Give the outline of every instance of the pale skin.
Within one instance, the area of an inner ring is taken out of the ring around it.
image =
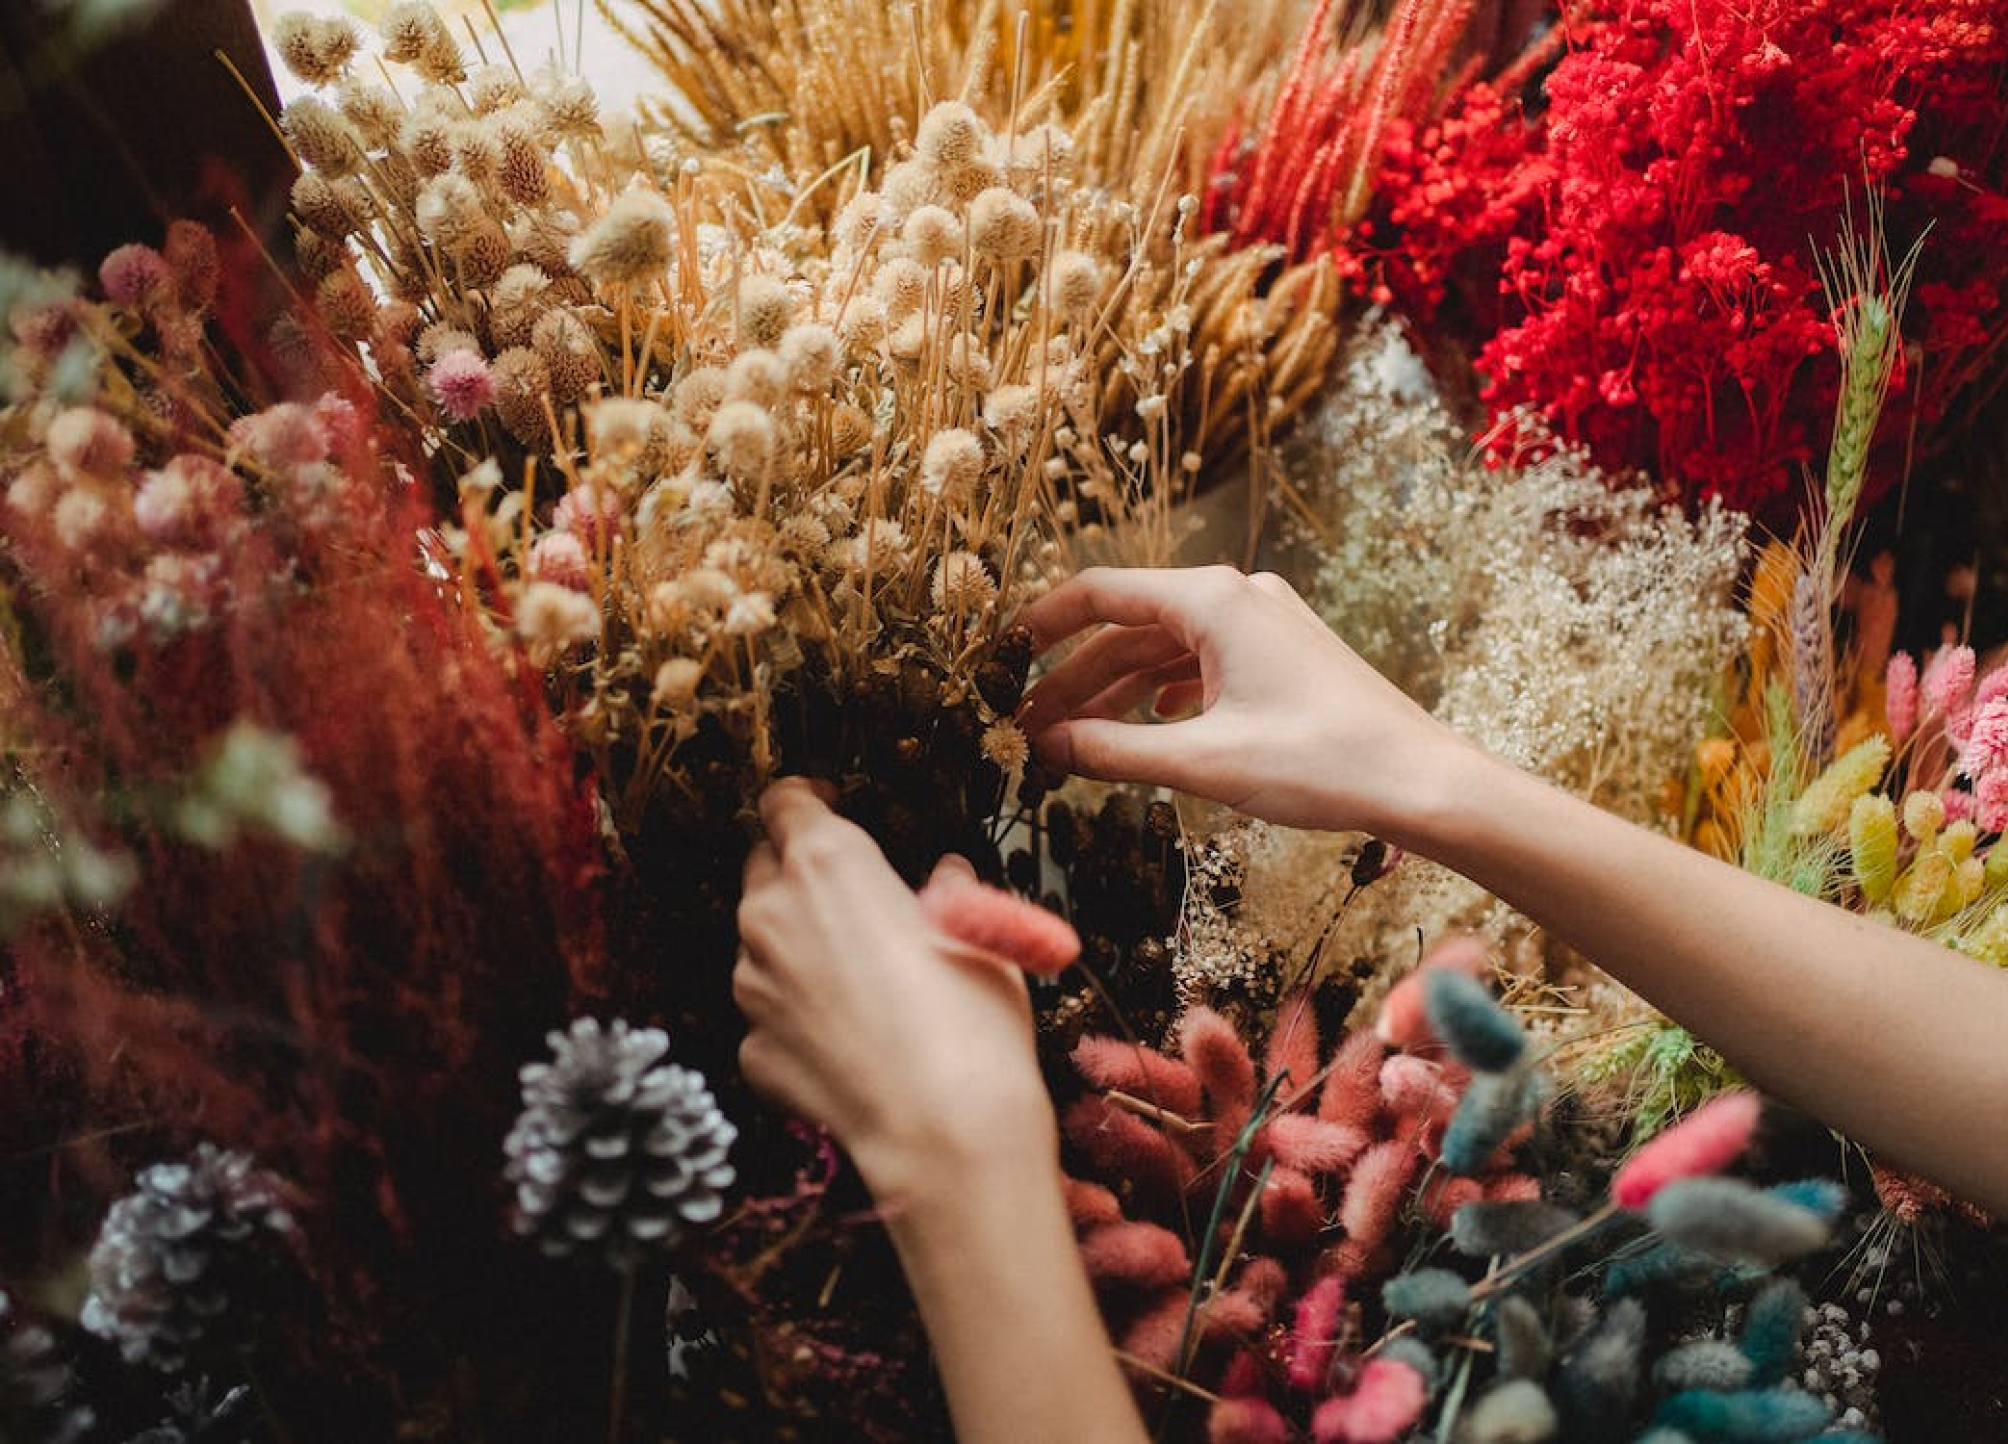
[[[1423,712],[1346,647],[1280,578],[1221,569],[1092,569],[1059,587],[1020,614],[1042,650],[1086,634],[1035,686],[1020,720],[1043,757],[1080,775],[1173,787],[1289,827],[1367,832],[1454,868],[1506,900],[1709,1042],[1764,1089],[2000,1216],[2008,1216],[2008,973],[1790,891],[1598,810],[1485,753]],[[929,933],[912,899],[861,832],[835,817],[806,783],[786,782],[762,799],[771,839],[751,860],[741,919],[748,949],[734,980],[752,1026],[743,1058],[748,1078],[785,1105],[832,1127],[883,1204],[935,1347],[962,1439],[1136,1439],[1142,1432],[1096,1319],[1061,1207],[1053,1120],[1037,1078],[1023,986],[1001,960],[973,956]],[[996,1328],[1005,1319],[1038,1320],[1037,1328]]]

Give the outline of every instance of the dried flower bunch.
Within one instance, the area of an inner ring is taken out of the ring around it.
[[[1104,416],[1158,430],[1163,405],[1182,434],[1177,460],[1205,485],[1245,457],[1259,474],[1270,437],[1315,394],[1336,339],[1337,274],[1323,257],[1280,266],[1276,247],[1233,248],[1226,237],[1190,235],[1187,219],[1204,194],[1204,159],[1229,127],[1239,98],[1261,84],[1302,6],[1293,1],[1227,17],[1205,0],[1145,0],[1121,5],[1064,5],[1022,13],[970,0],[905,9],[863,0],[734,0],[715,6],[647,0],[609,17],[662,71],[677,99],[650,111],[678,155],[758,177],[760,203],[799,218],[830,219],[844,203],[830,176],[891,161],[884,174],[889,195],[911,188],[917,176],[900,163],[935,97],[955,97],[1001,139],[956,185],[980,186],[986,168],[1041,167],[1052,148],[1078,191],[1094,197],[1066,243],[1099,261],[1105,279],[1088,343],[1107,388]],[[1166,348],[1161,321],[1182,311],[1193,363],[1170,389],[1154,386],[1149,372]]]

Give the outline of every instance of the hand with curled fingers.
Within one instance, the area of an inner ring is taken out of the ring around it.
[[[749,856],[738,917],[743,947],[733,978],[734,994],[751,1027],[741,1050],[742,1072],[754,1087],[791,1111],[829,1128],[880,1197],[912,1189],[934,1165],[980,1148],[1006,1156],[1023,1147],[1050,1159],[1055,1137],[1051,1109],[1037,1068],[1026,983],[1013,962],[945,934],[863,831],[831,810],[814,784],[794,777],[774,783],[759,801],[767,837]],[[966,862],[945,858],[927,892],[980,891]]]
[[[1227,568],[1123,569],[1089,568],[1025,608],[1018,617],[1042,651],[1093,627],[1092,633],[1052,667],[1030,692],[1019,721],[1042,756],[1057,766],[1088,776],[1172,786],[1279,824],[1308,828],[1365,830],[1400,841],[1406,831],[1404,811],[1445,750],[1469,747],[1349,649],[1280,577]],[[1148,703],[1160,718],[1191,712],[1182,721],[1124,721]]]

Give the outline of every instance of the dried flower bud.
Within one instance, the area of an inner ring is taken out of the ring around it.
[[[855,253],[868,248],[892,222],[890,208],[882,195],[867,191],[856,196],[840,210],[833,224],[833,233],[839,245]]]
[[[551,395],[557,404],[568,404],[579,399],[603,374],[598,341],[585,321],[568,308],[556,307],[541,315],[532,328],[532,348],[544,362],[548,371]]]
[[[842,403],[832,410],[830,418],[831,451],[834,458],[847,457],[869,444],[874,436],[876,428],[870,415],[861,408],[851,403]]]
[[[968,227],[971,248],[978,255],[994,261],[1018,259],[1037,254],[1043,238],[1043,224],[1036,209],[1026,200],[1006,188],[993,186],[977,195],[970,207]]]
[[[928,442],[921,464],[921,486],[929,492],[959,501],[973,495],[983,473],[984,459],[981,444],[973,434],[961,428],[951,428],[936,433]]]
[[[383,58],[396,63],[409,64],[427,79],[437,84],[453,85],[466,79],[465,67],[449,29],[431,5],[418,0],[411,0],[391,8],[382,24]]]
[[[712,419],[706,435],[707,444],[722,472],[733,476],[756,477],[764,473],[772,462],[777,438],[773,420],[764,408],[750,401],[734,400],[721,405]]]
[[[521,116],[509,115],[499,118],[493,125],[492,135],[499,153],[496,171],[496,184],[509,199],[522,206],[538,206],[550,198],[547,168],[547,153],[541,136]]]
[[[750,402],[765,409],[777,406],[786,396],[789,384],[788,366],[771,350],[755,349],[743,352],[733,360],[726,372],[724,395],[731,400]]]
[[[220,271],[219,257],[213,236],[200,222],[177,220],[169,223],[162,252],[174,276],[183,307],[192,312],[206,311],[214,302]]]
[[[408,158],[421,176],[431,177],[446,173],[454,163],[454,121],[434,112],[419,110],[403,118],[400,126],[398,147]]]
[[[426,327],[418,336],[415,348],[419,360],[429,366],[450,352],[457,350],[480,352],[479,342],[471,333],[445,322],[436,322]]]
[[[295,100],[284,109],[281,124],[291,146],[305,164],[333,176],[351,175],[363,166],[365,158],[359,134],[341,113],[317,97],[307,96]]]
[[[966,235],[961,221],[950,211],[938,205],[924,205],[914,209],[908,216],[902,229],[902,237],[918,262],[928,268],[959,258],[963,250]]]
[[[727,396],[727,375],[722,368],[706,366],[693,369],[674,388],[672,407],[677,420],[694,432],[701,432],[707,429],[713,416]]]
[[[534,101],[543,111],[550,127],[558,136],[568,139],[589,139],[598,137],[600,133],[598,101],[589,83],[582,77],[545,73],[538,77]]]
[[[1920,845],[1930,845],[1945,824],[1946,812],[1944,801],[1935,791],[1920,789],[1910,792],[1904,799],[1902,813],[1904,829]]]
[[[1086,316],[1098,302],[1102,287],[1102,270],[1099,261],[1091,255],[1075,250],[1067,250],[1057,253],[1048,269],[1051,303],[1057,312],[1071,319]]]
[[[604,215],[585,230],[572,245],[569,254],[570,265],[587,278],[603,285],[636,285],[647,281],[667,269],[673,256],[675,220],[670,206],[659,194],[647,189],[631,188],[615,200]]]
[[[590,561],[584,544],[577,535],[569,531],[553,531],[539,538],[532,546],[527,567],[528,575],[534,579],[584,592],[590,589]]]
[[[360,179],[353,177],[331,179],[318,172],[307,171],[296,180],[291,191],[291,208],[301,221],[321,236],[331,240],[340,240],[363,230],[370,221],[370,196]]]
[[[345,79],[336,93],[336,103],[344,117],[354,126],[368,148],[379,151],[390,149],[398,143],[405,115],[404,109],[389,91],[381,87],[367,85],[353,79]]]
[[[997,597],[997,587],[980,558],[968,551],[954,551],[943,556],[935,567],[931,584],[931,597],[938,612],[961,616],[982,613]]]
[[[841,349],[835,331],[818,321],[791,326],[781,339],[778,353],[787,369],[790,384],[797,393],[812,394],[826,391],[836,379],[842,360]]]
[[[325,85],[340,78],[359,46],[360,38],[355,26],[345,18],[316,16],[301,12],[288,12],[275,22],[270,36],[272,46],[288,69],[300,80],[311,85]]]
[[[855,294],[850,297],[838,319],[838,332],[846,346],[855,351],[866,352],[874,350],[885,341],[888,327],[888,309],[884,301],[876,295]]]
[[[601,626],[600,610],[591,597],[552,582],[533,581],[524,588],[516,606],[515,627],[530,649],[532,659],[544,667],[574,645],[597,638]]]
[[[998,168],[983,160],[979,159],[962,166],[937,172],[937,190],[949,204],[959,209],[965,208],[986,191],[1002,187],[1003,176]]]
[[[505,66],[487,66],[474,73],[467,85],[465,92],[468,103],[477,115],[487,116],[506,109],[528,98],[527,91],[512,69]]]
[[[354,268],[343,266],[328,273],[316,287],[316,308],[334,336],[351,341],[365,341],[373,335],[376,327],[377,307],[375,295]]]
[[[888,323],[896,325],[916,313],[926,300],[927,272],[917,261],[902,257],[888,261],[878,269],[873,281],[873,294],[884,303]]]
[[[174,297],[174,281],[165,258],[151,247],[135,243],[118,247],[106,256],[99,269],[99,282],[107,298],[115,304],[132,310],[147,311]]]
[[[944,169],[961,166],[978,157],[987,138],[987,131],[972,108],[960,101],[947,101],[936,104],[921,121],[915,142],[916,153],[931,166]]]
[[[1794,836],[1831,836],[1846,828],[1854,802],[1870,792],[1886,769],[1890,755],[1889,741],[1880,734],[1872,735],[1829,764],[1794,803],[1789,825]]]
[[[43,440],[48,454],[65,476],[91,476],[106,480],[120,478],[134,457],[135,445],[130,432],[112,416],[86,406],[61,411],[49,424]]]
[[[479,188],[465,176],[454,171],[433,177],[420,189],[414,217],[422,234],[450,251],[456,249],[481,229],[493,223],[486,211]]]
[[[983,392],[990,388],[994,373],[990,359],[982,341],[968,333],[959,332],[948,340],[944,373],[953,384],[970,391]]]
[[[771,349],[777,345],[792,319],[795,302],[784,283],[770,275],[754,274],[742,278],[736,294],[738,343],[742,349],[763,348]]]
[[[495,357],[490,369],[495,386],[495,405],[498,417],[512,436],[525,445],[539,445],[549,437],[550,379],[548,368],[536,352],[525,347],[513,347],[505,350]]]

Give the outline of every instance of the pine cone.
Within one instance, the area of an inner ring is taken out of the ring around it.
[[[55,1340],[47,1330],[19,1318],[7,1293],[0,1289],[0,1438],[25,1444],[71,1444],[88,1432],[95,1422],[91,1411],[67,1401],[73,1382],[70,1369],[57,1352]]]
[[[91,1289],[80,1318],[84,1328],[117,1344],[126,1360],[171,1372],[184,1368],[193,1349],[248,1337],[250,1318],[241,1316],[273,1269],[269,1235],[291,1232],[294,1223],[280,1202],[278,1180],[255,1167],[250,1156],[202,1143],[186,1161],[151,1165],[137,1177],[138,1189],[111,1206],[89,1260]]]
[[[526,1065],[521,1072],[524,1109],[505,1143],[507,1178],[516,1185],[516,1229],[555,1257],[597,1247],[616,1269],[632,1268],[648,1251],[675,1248],[686,1224],[705,1224],[717,1218],[735,1174],[725,1157],[738,1131],[720,1112],[700,1073],[661,1061],[669,1049],[666,1035],[659,1029],[632,1029],[618,1019],[605,1029],[587,1017],[548,1037],[555,1061]]]

